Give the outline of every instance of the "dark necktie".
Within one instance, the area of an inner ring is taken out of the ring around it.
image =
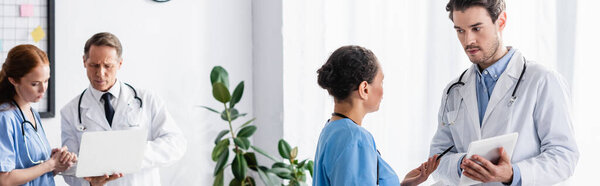
[[[105,115],[108,122],[111,127],[112,127],[112,122],[114,114],[114,109],[110,101],[110,97],[111,95],[110,93],[106,93],[102,95],[101,99],[105,100],[104,101],[104,105]]]

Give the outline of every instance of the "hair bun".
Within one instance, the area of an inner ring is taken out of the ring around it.
[[[363,47],[352,45],[339,47],[337,50],[333,52],[327,61],[321,68],[317,70],[318,78],[317,78],[319,86],[326,90],[337,100],[344,100],[349,96],[351,92],[357,89],[359,84],[364,81],[372,82],[378,70],[377,60],[374,54],[369,50]]]

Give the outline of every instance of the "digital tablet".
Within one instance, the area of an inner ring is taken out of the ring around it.
[[[467,154],[464,158],[470,158],[475,154],[493,162],[497,161],[500,156],[498,152],[498,147],[503,147],[510,159],[511,159],[518,137],[518,133],[511,133],[503,135],[488,138],[476,141],[470,143]],[[476,181],[465,176],[461,176],[459,185],[462,186],[477,184],[481,183],[480,181]]]

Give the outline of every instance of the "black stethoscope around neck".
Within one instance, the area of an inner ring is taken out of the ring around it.
[[[460,86],[464,86],[465,84],[462,80],[463,77],[469,69],[465,69],[467,70],[463,71],[459,78],[457,82],[453,83],[448,89],[446,93],[446,99],[444,103],[444,108],[443,118],[444,116],[445,118],[448,113],[447,108],[448,102],[450,95],[450,93],[454,87],[460,85]],[[518,89],[524,74],[526,71],[527,65],[527,61],[523,56],[523,68],[511,95],[511,97],[508,104],[509,108],[515,102],[517,98],[516,93]],[[444,121],[443,120],[442,125],[453,125],[454,121]],[[456,116],[453,118],[455,119],[458,117]],[[454,113],[458,115],[458,112]],[[458,103],[459,105],[460,107],[460,103]]]
[[[78,129],[81,131],[85,130],[85,126],[84,128],[82,124],[81,113],[81,105],[82,99],[87,89],[85,89],[81,94],[79,97],[78,104],[78,118],[79,124],[82,126]],[[127,83],[122,83],[124,84],[130,88],[134,93],[134,99],[136,99],[139,103],[140,110],[142,108],[143,104],[142,100],[140,97],[139,98],[136,90],[134,87]]]
[[[21,123],[22,134],[25,146],[25,151],[26,149],[27,156],[32,163],[35,164],[40,164],[44,162],[46,160],[33,161],[30,155],[26,136],[25,129],[25,125],[28,124],[35,130],[35,133],[39,140],[39,141],[43,143],[41,136],[39,136],[38,132],[37,127],[38,126],[41,127],[43,132],[43,128],[40,121],[36,119],[35,114],[33,117],[37,124],[37,126],[34,126],[30,121],[28,121],[24,114],[24,113],[16,101],[13,99],[12,101],[19,111],[23,119]],[[46,156],[47,155],[51,154],[47,151],[46,152]],[[32,114],[33,115],[33,110],[31,109]],[[47,144],[46,144],[46,145],[50,146]]]
[[[347,119],[351,120],[352,122],[358,125],[358,123],[357,123],[353,120],[347,116],[343,114],[337,112],[333,112],[332,115],[332,116],[336,116]],[[377,171],[376,184],[379,185],[379,158],[377,158]],[[380,155],[380,152],[377,150],[376,150],[379,155]]]

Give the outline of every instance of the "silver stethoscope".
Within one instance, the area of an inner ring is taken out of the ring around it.
[[[82,99],[87,89],[85,89],[81,94],[78,101],[78,114],[79,126],[76,128],[80,131],[85,131],[86,129],[86,127],[82,124],[81,113],[81,105]],[[143,104],[142,99],[139,97],[138,97],[136,89],[134,87],[127,83],[123,83],[127,86],[133,90],[134,94],[134,99],[136,99],[139,103],[140,110],[142,108]]]
[[[25,148],[27,155],[27,156],[32,163],[35,164],[40,164],[44,162],[46,160],[33,161],[30,155],[28,146],[27,142],[26,138],[27,139],[24,128],[25,125],[28,124],[36,131],[35,133],[40,141],[41,142],[43,143],[44,140],[42,140],[41,136],[38,134],[36,126],[35,128],[32,123],[27,120],[23,112],[15,100],[12,100],[13,104],[18,108],[23,119],[23,122],[21,122],[21,126],[23,139],[24,140]],[[40,121],[38,120],[36,120],[39,125],[38,126],[42,127],[42,131],[44,131]],[[47,151],[45,153],[46,156],[51,153]],[[49,144],[45,144],[48,146],[49,146]],[[34,118],[35,120],[35,115]]]
[[[463,98],[461,97],[459,102],[456,105],[455,101],[459,99],[454,99],[459,94],[450,94],[454,87],[459,85],[464,87],[465,83],[461,81],[463,77],[468,70],[467,68],[461,75],[460,74],[459,80],[451,85],[448,89],[446,95],[446,99],[444,105],[444,111],[442,117],[442,125],[445,126],[454,125],[456,120],[458,116],[458,112],[460,109],[460,105],[462,104]],[[517,98],[516,93],[521,82],[523,76],[526,70],[526,64],[527,62],[525,58],[523,58],[524,61],[523,68],[516,85],[512,93],[511,98],[509,101],[508,106],[510,107],[515,102]],[[458,108],[453,110],[454,114],[453,115],[453,119],[449,119],[448,110],[448,105],[451,105],[458,106]],[[451,104],[448,104],[449,100],[451,100]],[[452,95],[453,99],[449,99]]]

